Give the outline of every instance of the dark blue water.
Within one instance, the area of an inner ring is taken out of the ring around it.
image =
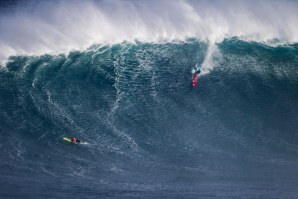
[[[298,198],[298,172],[298,45],[270,47],[259,43],[246,42],[236,39],[228,39],[216,45],[218,51],[216,56],[212,58],[214,68],[207,74],[200,77],[198,88],[191,89],[191,67],[196,63],[202,64],[208,49],[207,44],[196,40],[182,42],[158,44],[144,43],[125,43],[109,46],[95,46],[85,51],[59,55],[25,56],[10,57],[9,61],[0,68],[0,189],[0,198],[198,198]],[[62,137],[73,136],[90,143],[89,145],[76,145],[64,142]]]

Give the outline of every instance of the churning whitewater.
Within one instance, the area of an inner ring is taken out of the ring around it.
[[[17,1],[0,4],[0,136],[0,198],[217,198],[263,198],[294,199],[298,197],[298,131],[298,42],[298,3],[294,1],[194,1],[190,0],[164,1],[105,0],[101,1],[36,1]],[[202,67],[197,88],[191,88],[192,75],[190,70],[196,63]],[[83,145],[66,142],[62,137],[75,137],[88,143]]]

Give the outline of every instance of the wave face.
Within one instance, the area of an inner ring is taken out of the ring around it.
[[[145,43],[141,42],[94,46],[86,51],[74,51],[66,55],[18,56],[11,57],[4,67],[0,70],[0,132],[2,138],[0,143],[1,171],[0,175],[1,197],[20,198],[66,198],[74,195],[80,198],[267,198],[296,198],[298,194],[297,187],[298,171],[297,167],[298,145],[297,122],[298,98],[298,45],[272,47],[253,42],[247,42],[236,39],[227,39],[216,45],[211,57],[212,71],[200,77],[198,88],[191,89],[191,66],[197,62],[202,65],[210,49],[207,43],[193,39],[182,42],[172,42],[160,44]],[[90,143],[89,145],[73,145],[62,140],[64,136],[75,136]]]

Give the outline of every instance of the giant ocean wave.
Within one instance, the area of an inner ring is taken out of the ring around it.
[[[80,198],[297,198],[297,160],[298,63],[298,52],[296,28],[297,18],[297,3],[292,1],[236,2],[208,1],[103,1],[71,2],[57,1],[28,3],[22,1],[15,5],[13,11],[2,14],[0,39],[2,64],[0,70],[0,158],[0,197],[5,198],[66,198],[74,196]],[[196,63],[203,65],[203,74],[196,89],[191,89],[191,67]],[[62,142],[64,136],[75,136],[91,144],[81,146]]]

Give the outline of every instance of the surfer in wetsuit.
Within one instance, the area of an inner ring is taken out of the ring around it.
[[[192,81],[192,86],[193,88],[197,86],[198,82],[199,75],[201,72],[200,68],[202,68],[198,66],[198,65],[197,63],[194,67],[193,65],[192,72],[193,76]]]
[[[74,137],[71,138],[71,139],[71,143],[72,142],[76,144],[80,144],[82,142]]]
[[[199,66],[198,65],[197,63],[193,68],[193,76],[197,75],[195,74],[200,74],[201,72],[201,70]]]

